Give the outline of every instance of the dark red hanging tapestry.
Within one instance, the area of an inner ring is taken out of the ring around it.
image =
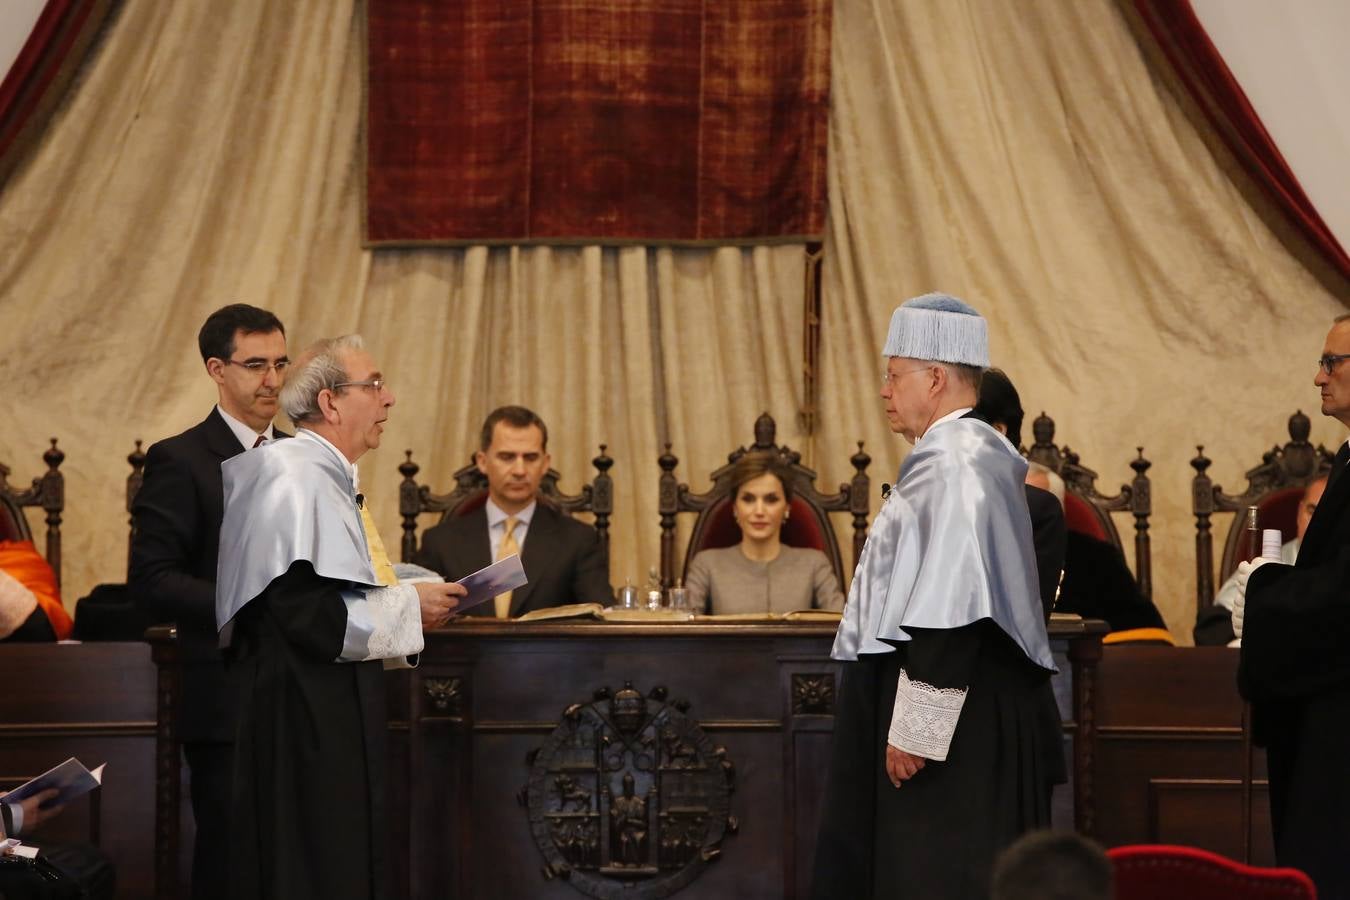
[[[825,219],[831,0],[369,0],[368,17],[366,236],[370,244],[541,243],[579,242],[710,243],[804,240],[821,236]]]

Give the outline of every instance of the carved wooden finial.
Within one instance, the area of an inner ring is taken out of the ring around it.
[[[1197,456],[1191,460],[1191,465],[1200,475],[1204,475],[1206,470],[1213,462],[1203,454],[1203,445],[1197,445]]]
[[[775,420],[765,411],[757,419],[754,425],[755,448],[760,450],[769,449],[775,446],[776,426]]]
[[[412,461],[412,449],[405,449],[405,461],[399,464],[398,469],[405,479],[413,480],[420,470],[420,466]]]
[[[1304,414],[1299,409],[1288,419],[1288,431],[1292,441],[1296,443],[1306,443],[1310,435],[1311,422],[1308,416]]]
[[[50,438],[51,447],[43,454],[43,458],[51,471],[56,471],[65,459],[65,453],[57,447],[58,439],[57,437]]]
[[[1135,471],[1136,475],[1142,476],[1153,464],[1143,456],[1143,447],[1139,446],[1137,449],[1138,454],[1137,458],[1131,461],[1129,465]]]
[[[604,473],[608,471],[613,465],[614,461],[607,453],[607,445],[602,442],[599,446],[600,453],[592,461],[593,465],[599,472]]]
[[[1053,443],[1055,431],[1055,425],[1053,420],[1043,410],[1033,423],[1033,436],[1036,444],[1048,445]]]
[[[658,458],[658,463],[661,469],[667,473],[672,473],[678,464],[679,459],[671,453],[672,444],[669,442],[664,443],[664,451]]]
[[[864,451],[864,441],[860,440],[857,443],[858,451],[850,457],[850,462],[858,473],[862,473],[869,467],[871,460],[871,456]]]

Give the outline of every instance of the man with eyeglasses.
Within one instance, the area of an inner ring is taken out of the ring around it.
[[[1253,740],[1266,749],[1273,837],[1278,864],[1304,870],[1315,882],[1319,898],[1350,898],[1350,792],[1350,626],[1350,481],[1345,471],[1350,462],[1350,445],[1341,445],[1324,492],[1306,528],[1294,564],[1262,559],[1239,565],[1232,617],[1233,630],[1241,642],[1238,687],[1253,707]],[[1313,383],[1320,389],[1322,413],[1350,427],[1350,314],[1336,318],[1327,336]]]
[[[968,304],[945,294],[927,294],[904,303],[893,315],[883,354],[887,361],[881,396],[890,427],[913,444],[893,489],[878,511],[860,558],[831,655],[842,663],[831,764],[813,875],[813,898],[943,897],[986,898],[994,856],[1026,830],[1049,825],[1049,797],[1042,764],[1059,738],[1042,727],[1044,685],[1054,669],[1043,617],[1030,518],[1024,486],[1027,464],[1007,439],[973,413],[981,373],[989,361],[986,321]]]
[[[174,714],[190,775],[190,796],[196,828],[191,882],[193,899],[226,897],[234,711],[227,692],[215,621],[215,586],[222,497],[221,463],[270,438],[289,437],[272,426],[288,362],[284,326],[272,312],[237,302],[211,313],[199,331],[198,344],[206,373],[217,384],[218,402],[204,421],[175,436],[157,442],[148,449],[143,483],[132,505],[135,525],[128,578],[133,596],[158,621],[176,623],[182,668],[180,704]]]
[[[383,668],[406,666],[423,647],[422,628],[444,624],[465,588],[434,579],[401,584],[389,560],[359,488],[357,462],[365,452],[378,446],[395,397],[357,335],[320,341],[298,360],[282,392],[282,407],[298,428],[297,435],[223,463],[224,516],[221,528],[216,613],[239,713],[229,896],[274,900],[365,900],[387,895],[383,850],[388,824],[382,810],[386,728]]]

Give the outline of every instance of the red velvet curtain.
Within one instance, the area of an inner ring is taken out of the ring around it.
[[[1197,17],[1189,0],[1133,0],[1134,5],[1184,84],[1227,144],[1260,185],[1266,190],[1325,259],[1343,275],[1350,279],[1350,258],[1314,208]]]
[[[371,0],[368,7],[367,238],[370,243],[709,242],[805,240],[824,233],[831,0],[755,0],[748,2],[677,0]]]
[[[48,0],[29,37],[0,86],[0,186],[15,168],[24,149],[35,140],[47,118],[56,107],[110,8],[110,0]]]

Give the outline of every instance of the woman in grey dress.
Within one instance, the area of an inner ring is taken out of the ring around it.
[[[699,551],[689,565],[686,582],[693,608],[716,614],[739,613],[782,613],[811,608],[841,610],[845,601],[829,558],[818,549],[790,547],[781,542],[782,525],[788,518],[792,499],[788,467],[772,452],[745,453],[732,470],[734,516],[743,536],[741,542],[731,547]]]

